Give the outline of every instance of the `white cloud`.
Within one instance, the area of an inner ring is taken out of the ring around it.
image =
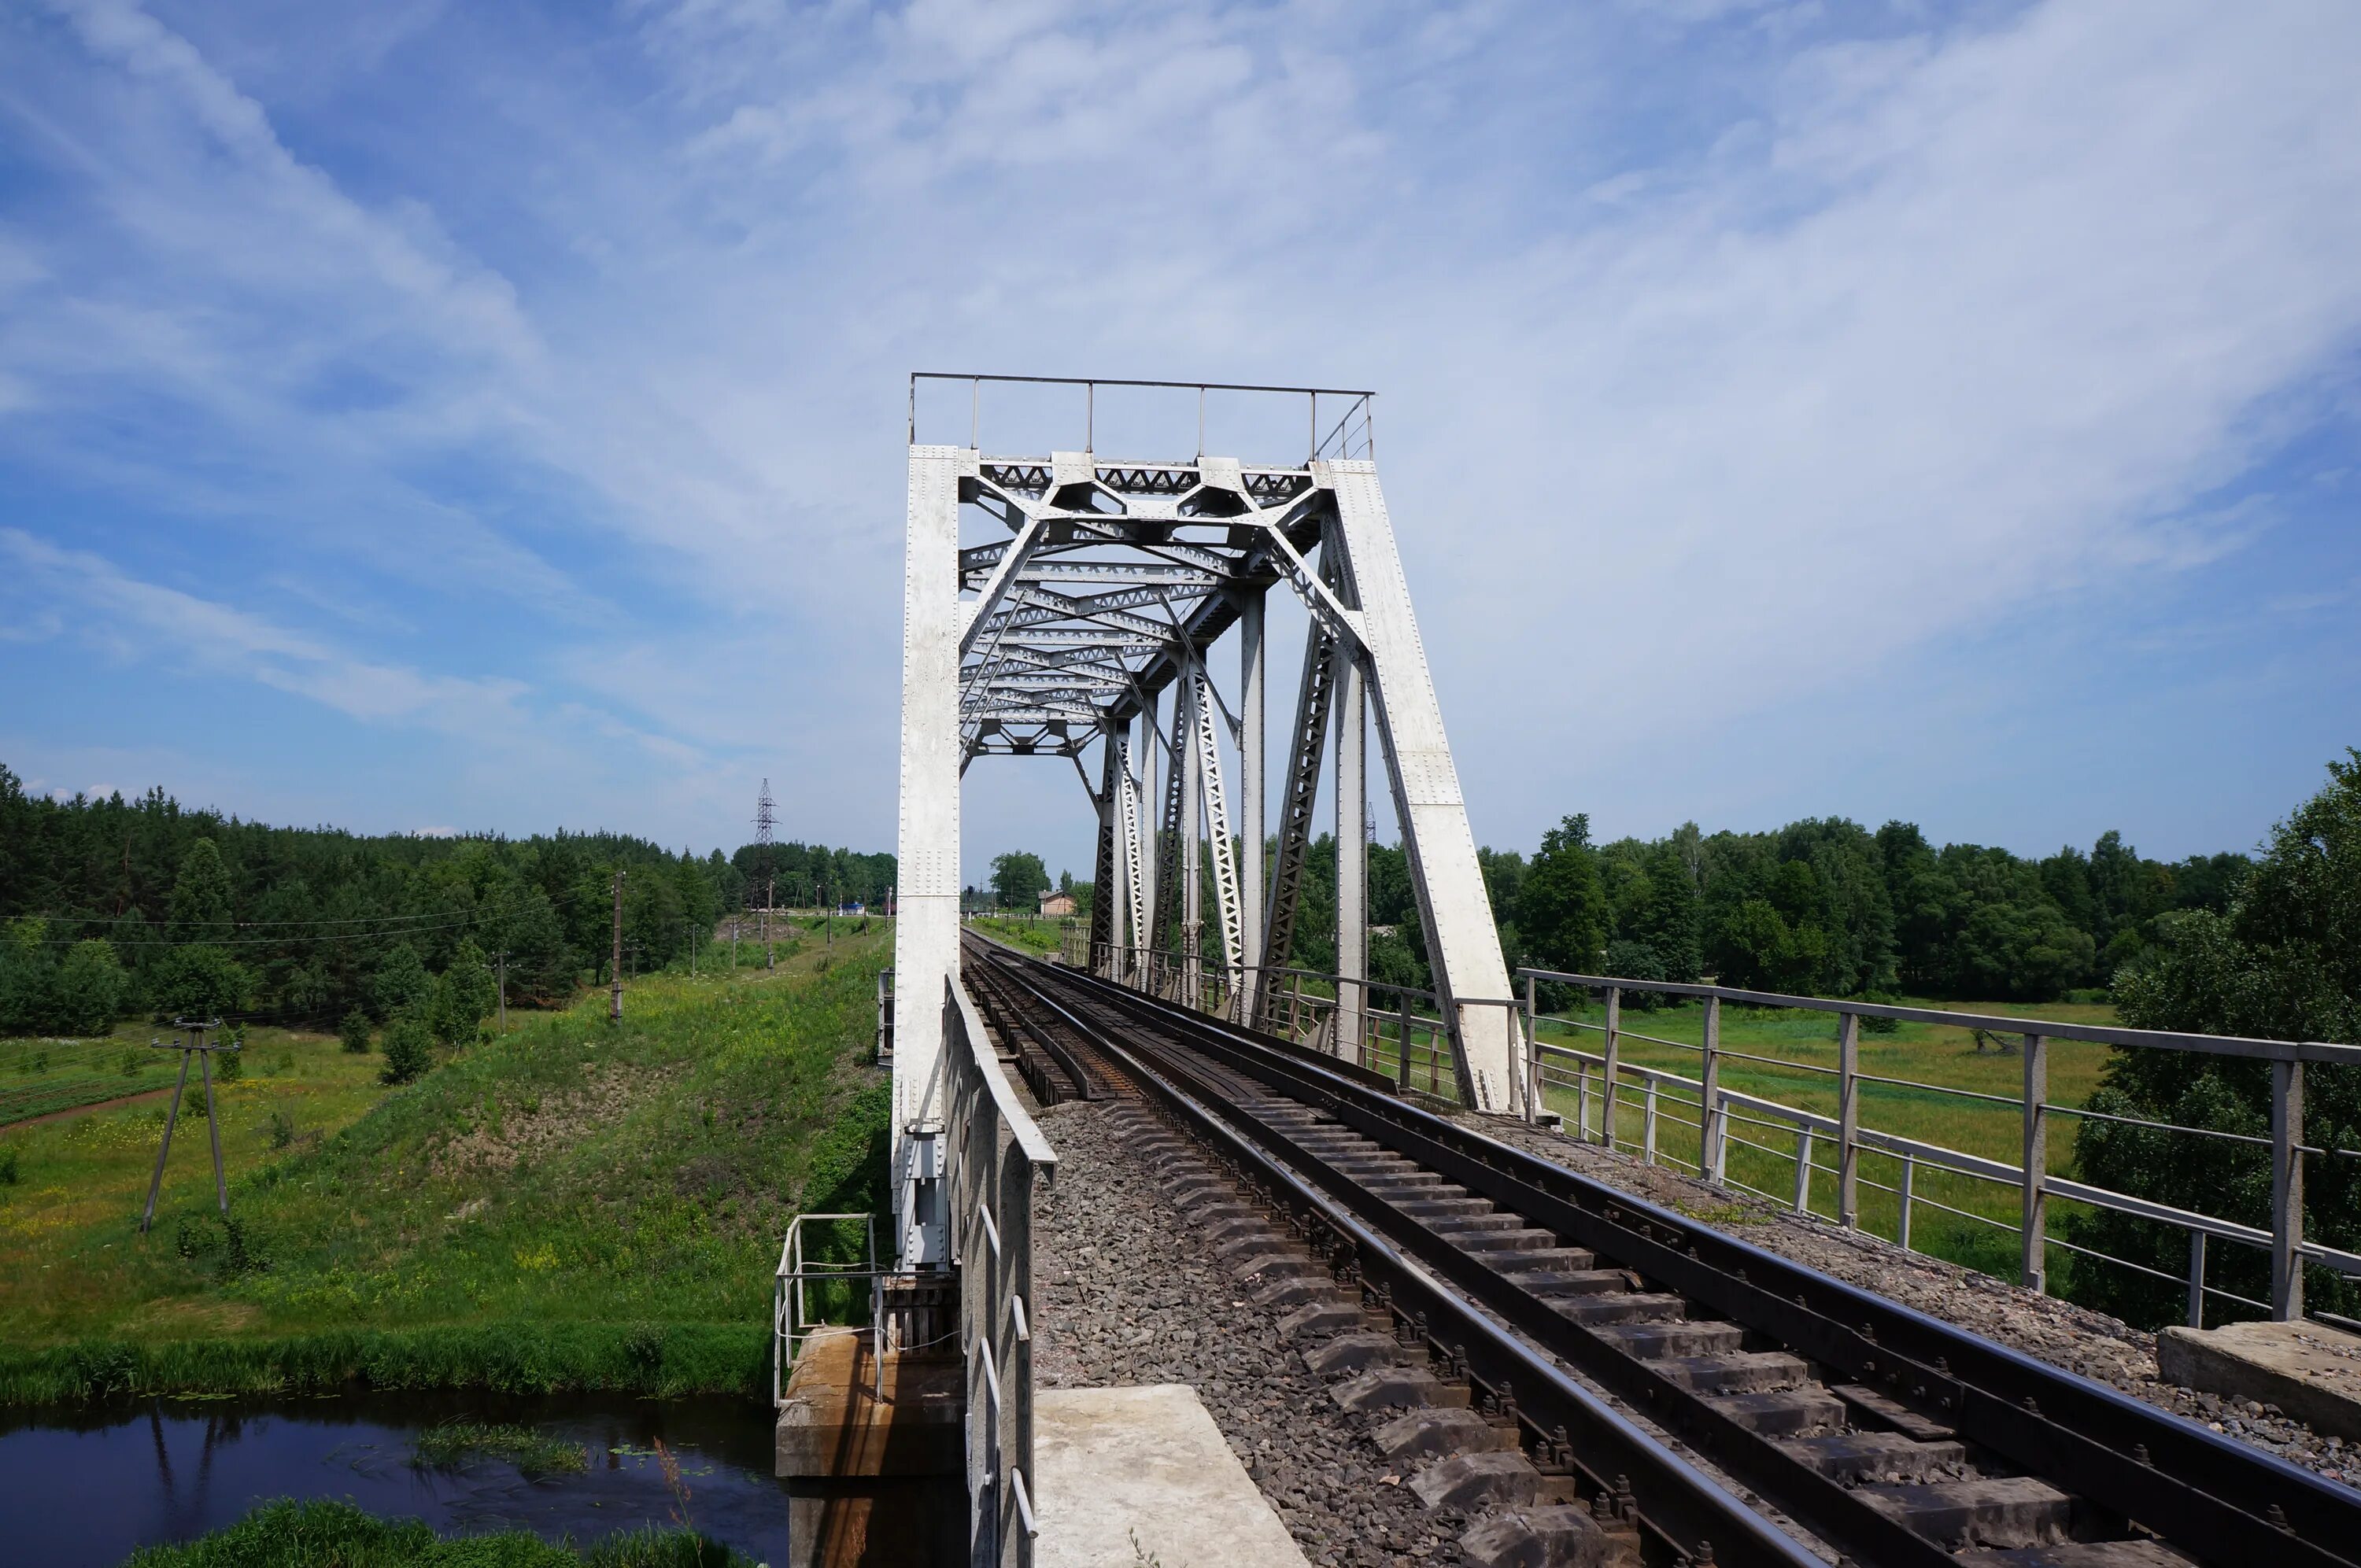
[[[735,826],[734,783],[679,784],[691,753],[796,758],[850,839],[890,834],[902,372],[915,365],[1378,385],[1389,488],[1456,738],[1498,836],[1514,840],[1619,766],[1597,734],[1656,744],[1784,702],[2102,581],[2204,570],[2272,526],[2272,498],[2215,494],[2322,409],[2309,391],[2351,355],[2361,310],[2361,113],[2349,86],[2361,16],[2340,5],[2040,5],[1847,33],[1817,9],[1678,0],[1631,18],[1587,7],[1146,4],[827,5],[640,2],[598,52],[551,48],[528,21],[412,12],[349,49],[273,49],[269,21],[225,10],[185,37],[123,4],[71,7],[72,34],[0,67],[0,103],[70,196],[0,224],[0,455],[167,511],[352,559],[426,596],[344,630],[360,647],[489,599],[557,623],[570,723],[620,726],[669,800]],[[496,674],[434,675],[241,613],[215,633],[252,675],[375,721],[531,704]],[[212,602],[150,585],[104,589],[164,620]],[[1514,703],[1506,695],[1576,628],[1581,652]],[[1757,30],[1683,94],[1697,56],[1734,28]],[[172,410],[125,437],[123,410]]]

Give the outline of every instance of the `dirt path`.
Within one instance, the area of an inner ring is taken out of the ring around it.
[[[77,1117],[98,1111],[160,1099],[172,1094],[173,1089],[167,1087],[86,1103],[0,1124],[0,1135],[20,1129]]]

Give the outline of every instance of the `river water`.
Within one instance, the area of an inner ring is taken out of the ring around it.
[[[273,1400],[137,1401],[64,1410],[0,1410],[0,1560],[58,1568],[111,1568],[138,1546],[190,1539],[237,1519],[260,1502],[278,1497],[347,1499],[375,1515],[420,1517],[445,1534],[518,1529],[582,1543],[619,1530],[673,1525],[680,1507],[661,1472],[653,1446],[660,1437],[679,1460],[691,1522],[760,1563],[786,1560],[788,1502],[783,1485],[773,1478],[773,1421],[758,1401],[577,1399],[448,1394]],[[423,1470],[412,1464],[412,1441],[420,1431],[453,1420],[521,1424],[589,1450],[588,1471],[530,1479],[504,1461],[477,1461],[455,1470]]]

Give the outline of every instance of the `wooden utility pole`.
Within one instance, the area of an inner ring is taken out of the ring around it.
[[[506,1005],[505,973],[506,954],[504,949],[496,954],[499,996],[499,1014],[500,1033],[508,1033]]]
[[[217,1049],[239,1050],[239,1045],[206,1041],[207,1033],[220,1031],[219,1019],[200,1021],[176,1018],[174,1027],[187,1036],[186,1044],[172,1047],[151,1040],[151,1048],[180,1049],[181,1057],[179,1077],[164,1126],[157,1159],[139,1228],[143,1235],[150,1229],[174,1127],[185,1089],[191,1058],[197,1058],[203,1081],[218,1206],[225,1218],[229,1212],[209,1057]]]
[[[613,875],[612,946],[610,959],[610,1023],[619,1023],[622,1015],[622,984],[621,901],[624,872],[619,870]]]
[[[775,970],[775,953],[772,946],[768,926],[768,915],[774,899],[774,879],[766,879],[765,904],[763,920],[763,935],[766,954],[766,970]]]

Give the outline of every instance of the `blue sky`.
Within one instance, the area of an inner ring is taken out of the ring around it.
[[[2158,855],[2248,846],[2360,735],[2361,10],[2345,4],[1983,5],[1170,3],[439,5],[60,3],[0,13],[0,758],[39,790],[167,789],[243,815],[389,830],[612,826],[695,846],[736,842],[766,773],[793,834],[884,848],[893,838],[905,374],[920,367],[1374,386],[1384,474],[1480,839],[1525,847],[1561,812],[1586,808],[1608,836],[1838,813],[2037,852],[2116,827]],[[1020,842],[1083,871],[1087,839],[1071,774],[1014,762],[970,775],[968,861]]]

